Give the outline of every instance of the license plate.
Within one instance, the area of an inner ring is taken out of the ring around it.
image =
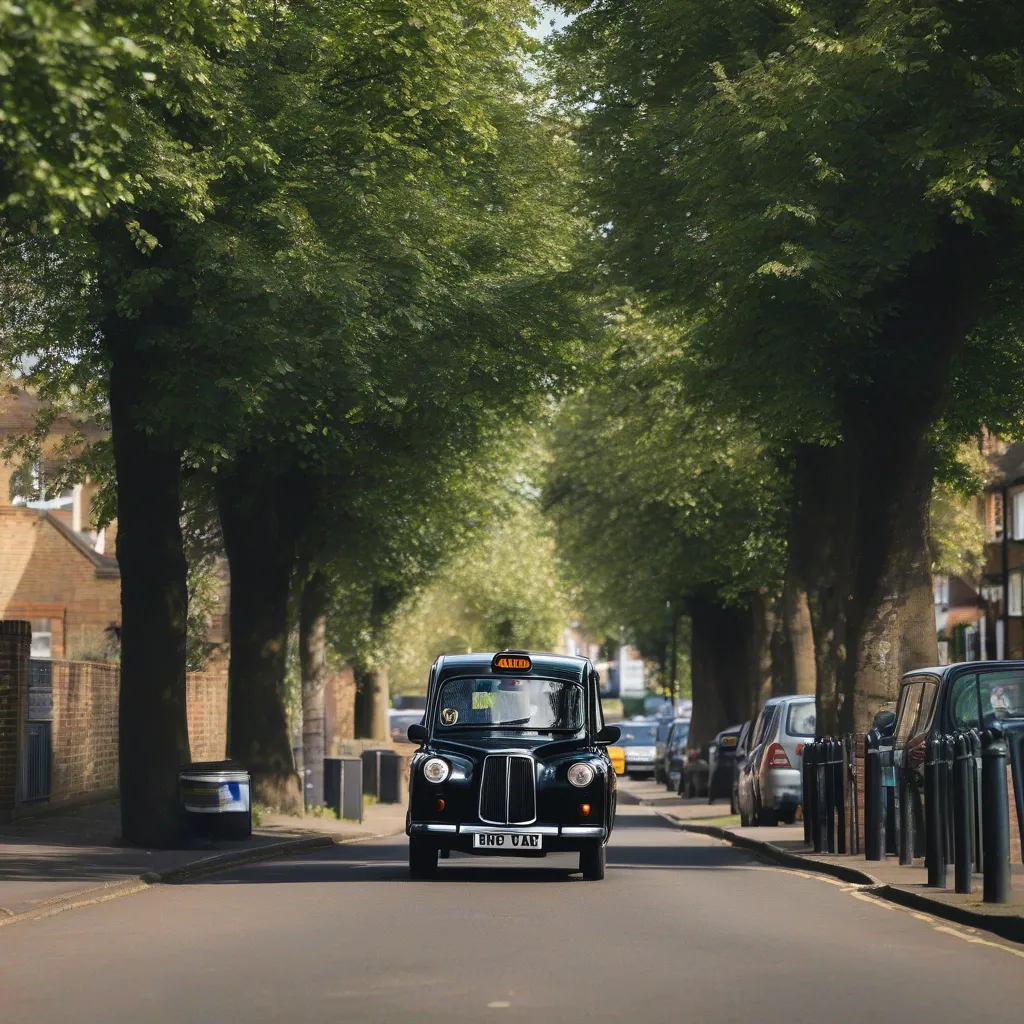
[[[486,832],[473,834],[473,849],[500,849],[513,851],[524,850],[542,850],[542,834],[514,834],[494,832]]]

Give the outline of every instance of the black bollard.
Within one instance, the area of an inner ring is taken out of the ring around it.
[[[903,755],[904,760],[898,771],[897,783],[899,788],[899,863],[905,866],[913,864],[915,845],[914,812],[913,801],[914,794],[913,774],[907,759],[908,752],[905,747]]]
[[[836,741],[835,789],[837,841],[836,849],[839,854],[848,854],[847,837],[847,818],[846,785],[847,773],[846,738]]]
[[[1008,903],[1010,898],[1009,811],[1006,772],[1008,749],[1001,732],[994,728],[985,731],[982,737],[982,820],[984,852],[983,857],[983,900],[989,903]]]
[[[954,747],[955,741],[953,735],[947,735],[942,738],[942,755],[940,767],[940,783],[941,805],[943,809],[943,831],[945,856],[947,864],[953,862],[954,856],[953,815],[953,775]]]
[[[878,745],[880,736],[876,730],[872,730],[865,738],[865,787],[864,806],[865,828],[865,859],[872,861],[885,860],[884,825],[883,782]]]
[[[802,785],[801,802],[805,845],[811,845],[813,840],[814,789],[813,776],[814,771],[815,741],[810,741],[804,745],[802,753]]]
[[[835,780],[836,742],[832,736],[825,741],[825,836],[827,853],[836,853],[835,812],[836,808],[835,793]]]
[[[816,806],[814,852],[827,852],[827,822],[826,818],[827,804],[826,784],[827,764],[827,741],[823,739],[818,742],[817,755],[815,765]]]
[[[955,882],[955,893],[966,894],[971,893],[973,861],[971,851],[973,830],[972,809],[972,781],[973,755],[967,735],[961,732],[956,738],[953,786],[953,815]]]
[[[946,866],[943,810],[941,784],[942,758],[943,743],[940,737],[933,735],[928,738],[925,768],[925,810],[927,885],[934,888],[946,888]]]
[[[849,813],[850,831],[849,842],[851,854],[855,856],[860,854],[860,820],[861,808],[859,802],[857,785],[858,781],[857,758],[857,740],[856,735],[851,734],[849,742],[848,775],[850,815]]]
[[[980,874],[983,870],[982,799],[981,786],[982,773],[981,768],[981,737],[977,729],[972,729],[969,734],[969,740],[973,758],[972,785],[973,856],[974,860],[974,871]]]

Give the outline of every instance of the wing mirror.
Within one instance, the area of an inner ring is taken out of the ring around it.
[[[407,733],[408,740],[413,743],[420,744],[426,742],[429,737],[428,729],[420,723],[415,723],[409,726]]]
[[[595,737],[595,742],[601,744],[614,744],[621,738],[621,730],[618,726],[612,725],[607,725],[599,731]]]

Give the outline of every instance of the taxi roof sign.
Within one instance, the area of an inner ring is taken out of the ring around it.
[[[507,651],[496,654],[492,662],[492,668],[496,670],[504,670],[527,671],[531,670],[532,666],[532,661],[528,654],[524,652],[510,652]]]

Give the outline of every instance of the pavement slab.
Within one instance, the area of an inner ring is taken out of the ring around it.
[[[0,827],[0,925],[49,908],[105,898],[120,892],[138,891],[131,883],[159,881],[163,876],[198,868],[211,859],[237,857],[256,858],[292,847],[302,847],[310,838],[321,837],[324,843],[354,841],[404,830],[405,806],[377,804],[367,807],[363,823],[310,816],[301,818],[272,815],[244,841],[193,840],[176,849],[145,849],[124,844],[120,838],[119,808],[116,801],[106,801],[65,811],[23,817]]]

